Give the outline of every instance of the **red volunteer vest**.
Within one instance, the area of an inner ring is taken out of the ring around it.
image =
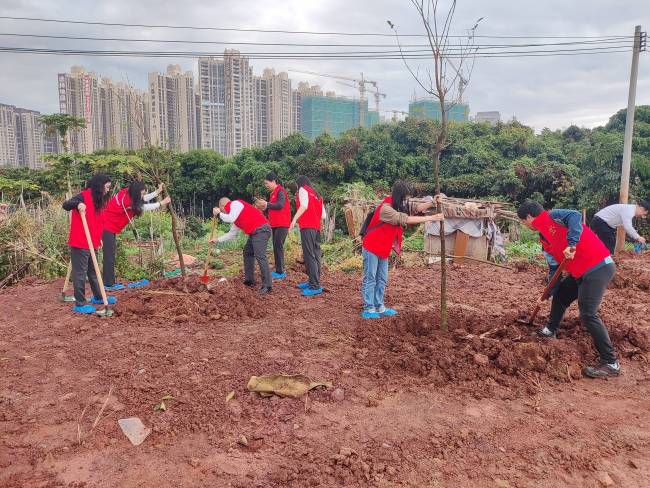
[[[601,262],[610,255],[609,251],[596,235],[590,228],[583,224],[583,230],[579,241],[576,246],[575,258],[567,262],[566,270],[575,278],[579,278],[590,269]],[[537,229],[547,242],[543,247],[548,253],[552,255],[557,262],[561,263],[564,259],[563,251],[568,245],[567,237],[568,229],[564,226],[555,222],[546,210],[537,217],[532,222],[533,226]]]
[[[285,204],[283,208],[279,210],[268,209],[269,222],[272,228],[281,227],[289,227],[291,223],[291,215],[290,202],[286,190],[281,185],[277,185],[271,194],[269,200],[270,203],[275,203],[278,198],[278,193],[283,192],[285,199]]]
[[[115,234],[119,234],[134,216],[134,212],[131,208],[131,198],[128,192],[128,188],[123,188],[114,196],[110,199],[103,214],[104,224],[104,228],[108,231]]]
[[[392,198],[388,195],[375,210],[368,227],[369,230],[363,238],[362,246],[368,251],[373,253],[382,259],[387,259],[390,255],[391,250],[395,250],[398,255],[401,251],[403,230],[401,226],[381,222],[379,217],[381,209],[384,204],[392,205]]]
[[[101,247],[101,240],[103,229],[103,219],[102,212],[95,212],[95,209],[90,189],[86,189],[80,193],[83,197],[86,208],[85,214],[94,250]],[[68,245],[72,247],[84,249],[89,249],[88,243],[83,226],[80,214],[78,210],[75,209],[71,211],[70,230],[69,234]]]
[[[302,187],[308,192],[308,208],[298,220],[298,222],[300,229],[312,229],[321,230],[321,223],[323,204],[322,198],[319,198],[314,190],[306,185]],[[300,206],[299,197],[296,193],[296,204],[297,208]]]
[[[237,219],[234,222],[235,225],[248,235],[252,234],[256,230],[263,225],[268,223],[262,212],[250,204],[242,200],[236,200],[243,204],[243,208]],[[230,214],[231,202],[228,202],[225,206],[225,211]]]

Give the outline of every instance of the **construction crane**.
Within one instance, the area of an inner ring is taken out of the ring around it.
[[[353,82],[355,87],[359,90],[360,103],[362,107],[366,99],[366,92],[367,90],[366,85],[371,85],[377,89],[377,82],[365,79],[364,74],[360,72],[360,79],[356,79],[352,78],[335,75],[319,73],[315,72],[298,70],[288,70],[288,72],[298,73],[330,78],[340,80],[349,81]],[[359,125],[363,128],[365,125],[365,110],[360,110]],[[385,96],[384,94],[375,95],[377,103],[380,95]]]
[[[380,98],[383,97],[384,99],[388,96],[385,93],[381,93],[378,88],[376,84],[374,84],[375,92],[374,91],[375,103],[375,109],[378,113],[379,111],[379,106]]]

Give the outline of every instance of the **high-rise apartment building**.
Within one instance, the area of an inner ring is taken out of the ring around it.
[[[145,115],[147,111],[146,94],[142,91],[124,83],[115,83],[111,80],[104,78],[100,84],[100,95],[102,126],[102,138],[105,148],[138,149],[144,146],[148,129],[146,123],[148,119]]]
[[[322,133],[327,133],[335,137],[350,129],[360,126],[360,113],[364,112],[365,127],[369,127],[374,124],[380,122],[376,112],[369,112],[366,99],[362,103],[357,99],[335,96],[334,92],[327,92],[326,96],[318,95],[301,95],[301,132],[312,140]]]
[[[0,166],[17,166],[17,144],[16,137],[15,114],[15,107],[10,105],[0,104]]]
[[[474,118],[474,122],[486,122],[492,125],[497,125],[501,120],[500,116],[500,112],[496,111],[486,111],[484,112],[477,112]]]
[[[440,102],[433,99],[414,99],[409,104],[409,116],[418,119],[430,119],[440,121],[441,117]],[[463,122],[469,121],[469,105],[462,103],[445,103],[445,110],[448,121]]]
[[[273,69],[264,69],[262,78],[266,81],[268,93],[267,95],[268,119],[268,143],[282,139],[295,132],[293,121],[292,109],[293,99],[292,95],[291,82],[286,72],[282,72],[277,75]]]
[[[149,73],[149,93],[150,117],[149,126],[150,140],[152,145],[184,152],[197,148],[197,140],[196,113],[193,75],[191,71],[182,72],[179,65],[169,65],[166,73]]]
[[[254,125],[253,146],[263,147],[269,143],[269,84],[266,78],[254,76],[253,83],[253,103]]]
[[[226,155],[226,112],[225,89],[225,79],[224,75],[225,65],[223,59],[204,57],[200,57],[198,66],[200,106],[199,104],[200,120],[201,148],[213,150]]]
[[[58,78],[59,104],[60,112],[66,114],[84,118],[86,122],[86,128],[70,131],[68,137],[70,150],[74,152],[89,153],[105,147],[104,135],[102,127],[101,101],[100,94],[100,80],[94,72],[86,72],[82,66],[73,66],[70,73],[59,73]]]
[[[0,104],[0,166],[5,165],[17,167],[27,167],[33,169],[38,169],[44,167],[43,156],[47,153],[54,153],[58,152],[57,138],[47,134],[44,126],[40,120],[41,114],[36,111],[14,107],[10,105]]]
[[[253,98],[254,86],[252,70],[249,64],[249,59],[241,56],[238,50],[224,50],[224,59],[225,96],[226,110],[226,155],[230,156],[238,153],[244,148],[252,147],[254,140],[254,107]]]

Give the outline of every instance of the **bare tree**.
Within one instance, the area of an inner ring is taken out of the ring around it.
[[[440,110],[440,121],[436,127],[435,144],[431,150],[436,195],[440,195],[441,190],[439,170],[441,153],[447,144],[449,113],[456,103],[462,99],[462,94],[471,77],[477,49],[474,44],[475,31],[482,18],[478,19],[472,28],[468,29],[466,36],[452,36],[450,33],[457,3],[453,0],[447,9],[440,9],[440,0],[410,0],[425,31],[428,47],[431,52],[431,58],[427,60],[427,65],[422,69],[418,66],[414,67],[408,62],[413,57],[403,49],[398,29],[391,21],[386,21],[394,32],[404,65],[410,74],[424,92],[439,102]],[[440,326],[442,330],[447,330],[446,269],[446,253],[444,221],[440,221],[441,256],[440,311]],[[441,199],[439,199],[438,210],[443,211]]]

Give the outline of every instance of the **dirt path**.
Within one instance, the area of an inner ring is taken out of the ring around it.
[[[401,311],[397,318],[363,322],[357,315],[360,306],[358,274],[325,274],[326,294],[306,300],[293,286],[302,275],[294,272],[264,299],[234,280],[216,286],[212,293],[192,284],[190,295],[183,295],[174,281],[159,283],[146,290],[122,292],[113,319],[73,317],[67,306],[56,302],[61,283],[28,282],[0,293],[0,486],[231,486],[235,487],[376,486],[448,487],[465,486],[535,487],[580,486],[647,487],[650,476],[650,370],[646,359],[650,346],[650,259],[627,257],[613,286],[607,293],[602,314],[621,356],[625,375],[609,382],[581,379],[580,366],[595,357],[589,339],[579,323],[573,307],[558,341],[546,342],[529,336],[530,329],[513,321],[543,287],[543,271],[525,267],[517,272],[478,266],[454,267],[450,273],[450,332],[441,334],[433,320],[431,292],[438,272],[434,269],[400,269],[391,273],[386,301]],[[345,389],[344,400],[335,400],[328,391],[313,391],[302,399],[261,398],[245,389],[249,376],[276,372],[303,373]],[[138,416],[154,430],[141,446],[133,447],[118,429],[117,418]],[[154,411],[154,406],[170,393],[166,412]],[[102,418],[92,426],[112,387]],[[225,396],[234,390],[236,398],[226,403]],[[238,443],[244,435],[249,446]]]

